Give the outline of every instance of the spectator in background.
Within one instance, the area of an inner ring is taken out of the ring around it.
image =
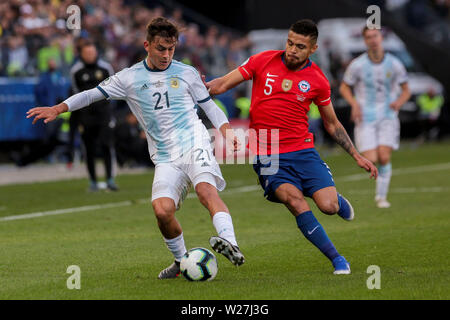
[[[27,49],[25,45],[24,38],[20,36],[10,36],[7,41],[6,60],[6,72],[8,76],[20,76],[25,75],[28,61],[28,53]]]
[[[243,38],[237,38],[231,39],[227,58],[227,66],[229,70],[232,70],[236,68],[240,65],[247,59],[248,55],[247,50],[245,50],[249,47],[250,43],[246,37],[241,37]]]
[[[419,117],[422,131],[421,135],[420,140],[433,140],[437,138],[439,134],[439,129],[438,122],[442,107],[444,103],[444,99],[442,95],[437,94],[431,87],[427,92],[417,97],[416,102],[419,107],[420,111]]]
[[[185,25],[186,24],[183,18],[183,12],[181,8],[178,7],[173,10],[169,19],[171,21],[176,25],[181,28],[183,28]]]
[[[206,74],[207,78],[216,77],[224,72],[224,70],[227,71],[227,57],[228,51],[226,47],[228,43],[228,36],[225,34],[220,35],[219,30],[216,26],[210,26],[205,37],[205,46],[201,56],[201,60],[203,61],[205,70],[201,73]]]
[[[99,190],[97,183],[97,177],[95,165],[97,143],[100,147],[100,151],[105,167],[107,189],[114,191],[119,190],[115,183],[113,175],[114,151],[113,132],[114,122],[110,103],[106,99],[92,104],[87,108],[75,111],[72,113],[78,119],[78,123],[82,128],[82,138],[85,149],[85,158],[90,180],[89,191],[94,192]],[[80,55],[80,59],[71,69],[72,86],[74,94],[75,93],[94,88],[114,73],[110,64],[98,58],[98,52],[92,41],[85,40],[80,43],[79,51]]]

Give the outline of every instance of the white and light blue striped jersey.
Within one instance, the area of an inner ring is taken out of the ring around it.
[[[102,82],[97,88],[109,99],[125,100],[143,128],[146,133],[150,155],[153,162],[158,163],[174,161],[194,147],[194,145],[209,138],[208,132],[198,117],[194,105],[204,102],[211,98],[196,69],[173,59],[167,70],[152,70],[144,60],[134,65],[124,69]]]
[[[352,61],[345,72],[343,80],[348,85],[353,87],[356,99],[361,108],[364,122],[372,122],[387,118],[392,119],[397,116],[397,112],[391,109],[389,105],[398,98],[401,91],[399,86],[407,81],[407,72],[400,60],[390,53],[385,53],[383,60],[379,63],[373,63],[366,52]]]

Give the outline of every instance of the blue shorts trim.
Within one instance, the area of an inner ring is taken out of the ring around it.
[[[280,202],[275,195],[275,190],[281,185],[285,183],[291,184],[298,188],[305,196],[310,197],[318,190],[335,185],[331,172],[328,166],[320,157],[318,152],[313,148],[292,152],[269,156],[257,156],[253,167],[258,176],[260,184],[264,190],[264,195],[269,201],[276,202]]]

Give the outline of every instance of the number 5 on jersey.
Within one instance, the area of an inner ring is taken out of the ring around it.
[[[266,95],[270,95],[272,92],[272,85],[271,83],[275,82],[275,79],[269,77],[277,77],[277,75],[272,75],[269,73],[267,73],[267,76],[265,85],[264,92]]]

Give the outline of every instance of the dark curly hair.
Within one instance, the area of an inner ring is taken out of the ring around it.
[[[318,31],[316,23],[314,21],[307,19],[302,19],[292,24],[289,30],[301,35],[305,36],[309,36],[311,40],[314,44],[317,40],[318,36]]]
[[[175,25],[167,19],[163,17],[157,17],[152,20],[147,26],[147,41],[151,42],[157,36],[165,38],[173,39],[174,41],[178,41],[179,30],[176,25]]]

